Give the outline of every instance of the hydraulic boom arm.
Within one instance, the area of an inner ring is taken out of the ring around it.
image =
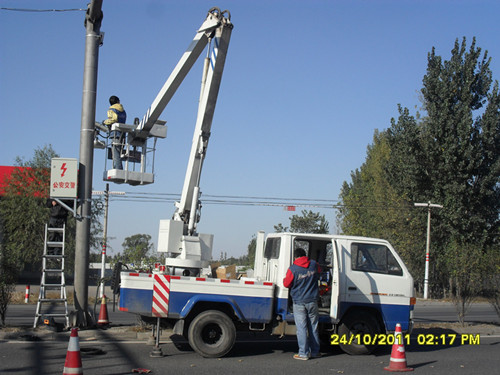
[[[213,235],[197,234],[196,227],[200,217],[200,182],[202,169],[208,145],[214,113],[231,34],[233,28],[228,10],[222,12],[217,8],[212,8],[191,43],[158,95],[138,127],[137,137],[146,136],[190,69],[201,54],[203,49],[208,45],[207,54],[204,60],[203,71],[196,123],[180,202],[176,202],[176,207],[172,220],[160,220],[160,231],[158,243],[158,251],[169,253],[165,263],[167,267],[184,268],[187,273],[197,273],[201,268],[206,266],[211,258]]]
[[[232,28],[229,18],[225,18],[223,14],[219,14],[219,24],[213,31],[208,41],[209,44],[208,55],[205,59],[198,112],[189,160],[186,173],[184,185],[181,197],[181,201],[176,204],[176,211],[174,215],[174,220],[181,220],[188,224],[188,235],[192,235],[195,231],[196,224],[199,220],[199,186],[202,168],[210,136],[211,127],[223,71]]]

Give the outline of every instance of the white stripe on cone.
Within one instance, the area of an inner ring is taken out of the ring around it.
[[[413,371],[413,368],[407,367],[405,353],[404,343],[402,337],[401,325],[397,322],[395,333],[395,341],[392,348],[391,353],[390,362],[389,366],[384,368],[384,370],[399,372]],[[397,338],[399,334],[401,337]]]

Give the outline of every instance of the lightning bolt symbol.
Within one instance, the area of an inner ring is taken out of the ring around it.
[[[66,163],[63,163],[60,169],[62,170],[61,178],[62,177],[64,177],[64,173],[65,174],[67,170],[66,165]]]

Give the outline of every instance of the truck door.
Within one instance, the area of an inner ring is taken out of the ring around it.
[[[339,258],[339,256],[337,245],[335,240],[332,240],[331,253],[331,295],[330,316],[335,324],[339,321],[338,317],[339,298],[340,284]]]

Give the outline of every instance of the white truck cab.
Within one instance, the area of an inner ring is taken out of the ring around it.
[[[289,290],[283,286],[283,280],[289,267],[293,261],[293,251],[299,247],[305,249],[309,258],[317,261],[322,270],[320,281],[320,330],[325,337],[328,332],[343,335],[384,333],[394,331],[396,324],[400,323],[404,331],[410,331],[412,327],[412,312],[415,301],[412,277],[401,259],[389,242],[381,239],[323,234],[283,233],[272,233],[265,238],[263,231],[257,234],[257,244],[254,276],[258,279],[275,283],[276,311],[279,323],[272,332],[276,334],[294,334],[292,303],[289,297]],[[342,349],[351,354],[362,354],[371,351],[371,347],[364,345],[341,345]]]

